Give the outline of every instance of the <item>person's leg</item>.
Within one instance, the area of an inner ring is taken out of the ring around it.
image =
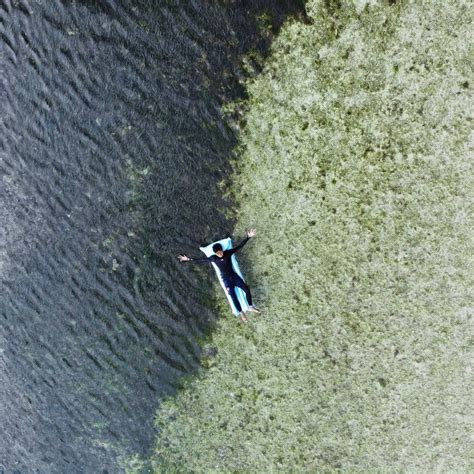
[[[243,290],[246,296],[246,297],[249,307],[247,311],[251,312],[260,313],[261,311],[254,306],[252,302],[252,299],[250,289],[243,280],[243,279],[238,276],[237,275],[234,279],[234,283],[235,285]]]
[[[230,296],[238,312],[240,313],[242,312],[242,308],[240,303],[236,294],[234,282],[226,281],[224,282],[225,284],[226,290]]]
[[[252,300],[251,293],[249,288],[243,280],[242,278],[238,277],[235,280],[234,285],[237,287],[241,288],[244,292],[249,306],[252,306]]]
[[[235,291],[236,287],[234,284],[230,284],[232,285],[226,286],[226,287],[238,312],[237,316],[239,316],[242,322],[246,322],[248,321],[242,309],[242,308]]]

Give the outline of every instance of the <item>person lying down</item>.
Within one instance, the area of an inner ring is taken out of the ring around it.
[[[178,258],[181,263],[187,262],[201,264],[214,263],[219,269],[226,291],[230,296],[238,312],[238,316],[244,322],[248,321],[243,310],[236,293],[236,288],[240,288],[244,291],[249,307],[247,311],[251,312],[260,313],[260,310],[255,307],[252,302],[252,298],[250,290],[248,286],[244,281],[235,271],[233,267],[231,257],[243,247],[250,239],[256,235],[256,229],[250,229],[246,232],[247,237],[235,247],[227,250],[223,250],[222,245],[217,243],[212,247],[214,254],[209,257],[194,259],[190,258],[185,255],[179,255]]]

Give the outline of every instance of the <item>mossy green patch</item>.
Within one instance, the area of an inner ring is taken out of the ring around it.
[[[236,234],[255,226],[259,233],[242,255],[255,298],[266,310],[245,326],[226,318],[213,333],[212,344],[218,350],[197,378],[161,406],[155,421],[160,431],[152,464],[157,472],[168,468],[183,472],[302,470],[335,471],[472,470],[472,340],[472,207],[472,160],[468,160],[472,114],[472,50],[468,41],[473,14],[469,2],[451,1],[414,2],[340,1],[310,1],[306,5],[311,22],[289,22],[281,31],[260,75],[247,83],[248,100],[244,106],[232,179],[232,196],[238,206]]]

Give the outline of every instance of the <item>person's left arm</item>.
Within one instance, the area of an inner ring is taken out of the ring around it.
[[[255,229],[251,229],[247,231],[247,237],[243,240],[235,247],[231,249],[226,252],[228,255],[232,255],[241,249],[250,239],[256,235],[256,231]]]

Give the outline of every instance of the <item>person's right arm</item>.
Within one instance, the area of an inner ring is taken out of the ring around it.
[[[178,258],[179,259],[181,263],[187,262],[201,264],[211,263],[211,260],[208,258],[192,259],[188,257],[185,255],[179,255]]]

